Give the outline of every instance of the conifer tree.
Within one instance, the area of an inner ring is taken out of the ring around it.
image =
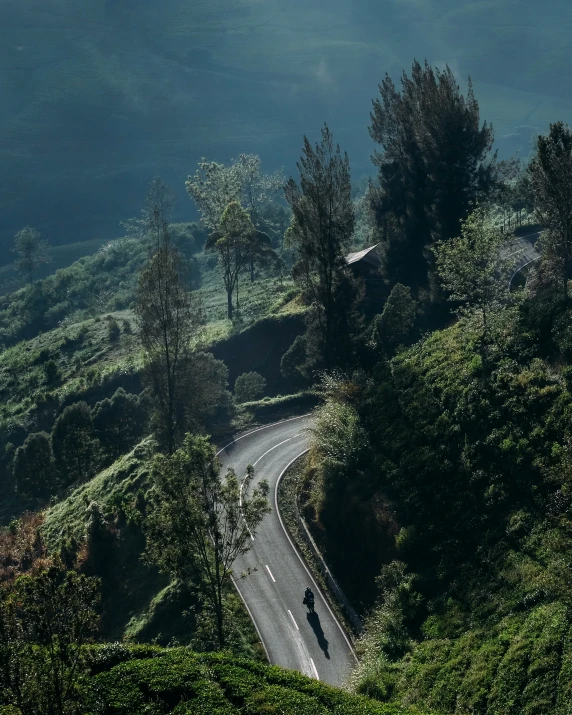
[[[562,121],[551,125],[548,135],[538,137],[536,154],[529,167],[534,194],[535,212],[538,220],[545,228],[541,241],[543,262],[552,275],[555,282],[564,295],[568,297],[568,281],[572,276],[572,132]]]
[[[148,196],[146,212],[153,249],[152,256],[140,275],[135,312],[137,317],[141,341],[145,354],[144,379],[153,394],[153,416],[159,440],[168,453],[174,452],[177,441],[183,436],[188,416],[186,388],[189,381],[191,342],[199,330],[201,321],[201,311],[195,297],[186,290],[181,278],[182,266],[181,256],[171,242],[168,224],[168,215],[173,203],[172,193],[159,178],[152,183]]]
[[[489,157],[494,136],[491,125],[480,122],[479,108],[470,79],[466,98],[462,94],[451,69],[438,70],[414,60],[410,76],[403,72],[400,92],[387,74],[380,87],[380,96],[374,100],[371,116],[370,136],[381,148],[372,158],[378,169],[378,187],[370,195],[384,249],[384,267],[389,279],[417,289],[429,287],[431,279],[432,254],[428,249],[436,240],[445,240],[459,235],[461,222],[466,218],[473,204],[484,199],[495,182],[495,161]]]
[[[285,197],[293,212],[293,222],[287,233],[287,239],[296,251],[298,260],[293,271],[294,278],[299,283],[310,306],[308,315],[307,349],[316,367],[346,367],[351,350],[351,338],[357,324],[353,314],[357,292],[346,267],[345,258],[349,248],[355,220],[351,191],[349,160],[347,154],[342,156],[339,145],[335,146],[329,128],[325,124],[320,143],[313,147],[308,139],[304,137],[303,155],[297,165],[300,173],[300,184],[291,177],[285,187]]]

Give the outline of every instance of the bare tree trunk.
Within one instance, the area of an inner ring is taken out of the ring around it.
[[[233,316],[232,290],[232,289],[228,290],[227,291],[227,315],[228,319],[232,320]]]
[[[217,582],[216,585],[216,605],[217,627],[218,637],[220,648],[223,649],[225,645],[224,618],[223,609],[223,604],[222,585],[220,575],[219,566],[217,562],[216,575]]]

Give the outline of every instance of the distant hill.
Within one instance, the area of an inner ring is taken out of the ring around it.
[[[531,137],[551,121],[571,117],[569,42],[572,20],[566,0],[555,0],[547,6],[531,0],[456,2],[449,0],[316,0],[311,3],[300,0],[162,0],[23,0],[0,3],[0,265],[12,260],[6,244],[23,224],[35,224],[54,245],[119,236],[118,221],[138,213],[147,182],[157,173],[175,185],[180,195],[178,219],[191,221],[195,212],[182,183],[201,156],[225,161],[243,151],[260,153],[267,167],[293,171],[304,132],[314,137],[325,119],[349,154],[356,175],[370,172],[371,143],[366,130],[371,99],[386,70],[396,78],[415,56],[439,65],[448,62],[462,81],[471,73],[484,117],[493,122],[501,150],[527,152]]]

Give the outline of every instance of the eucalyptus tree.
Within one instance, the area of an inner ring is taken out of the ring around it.
[[[241,187],[241,203],[248,212],[255,228],[267,236],[269,232],[273,232],[279,229],[266,210],[274,202],[281,193],[285,182],[283,171],[276,171],[272,173],[263,173],[261,169],[261,161],[259,155],[249,154],[240,154],[233,164]],[[254,270],[256,262],[264,264],[266,255],[256,250],[250,255],[250,280],[254,281]]]
[[[170,457],[158,455],[153,465],[154,488],[151,497],[152,507],[146,520],[147,558],[161,569],[197,589],[211,607],[215,615],[219,648],[224,648],[227,640],[227,626],[224,615],[225,590],[229,585],[234,559],[250,550],[251,539],[264,517],[270,510],[267,498],[268,486],[264,480],[251,490],[254,474],[250,465],[244,479],[240,480],[231,468],[223,477],[214,448],[205,437],[187,435],[182,447]]]
[[[217,252],[221,267],[223,280],[227,296],[227,317],[232,320],[234,314],[233,295],[236,290],[236,307],[239,311],[239,277],[244,268],[249,265],[253,255],[262,257],[266,255],[270,257],[274,255],[269,238],[264,234],[256,230],[248,214],[236,200],[228,205],[223,213],[219,226],[219,230],[210,234],[206,244],[206,249]]]
[[[233,202],[240,201],[242,189],[238,173],[233,165],[228,166],[215,162],[209,162],[203,159],[199,164],[194,176],[189,176],[185,184],[187,192],[196,205],[201,217],[201,222],[211,232],[220,232],[223,213],[228,205]]]
[[[241,154],[227,166],[216,162],[201,161],[194,176],[189,176],[186,182],[187,192],[198,208],[203,225],[218,237],[221,233],[221,222],[225,210],[230,203],[237,202],[248,214],[258,237],[258,241],[252,241],[248,264],[251,282],[254,279],[254,271],[256,263],[264,265],[276,257],[262,248],[272,245],[268,233],[278,231],[279,227],[268,211],[279,195],[284,184],[284,177],[281,171],[266,173],[262,172],[260,156],[253,154]]]

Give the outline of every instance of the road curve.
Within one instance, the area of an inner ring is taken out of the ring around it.
[[[540,258],[540,251],[535,247],[540,236],[541,232],[537,231],[525,236],[516,237],[500,252],[503,258],[511,258],[513,262],[513,268],[509,282],[509,290],[516,275],[526,267],[535,262]]]
[[[273,509],[256,532],[250,551],[236,560],[233,566],[234,581],[253,619],[271,663],[295,670],[335,686],[343,686],[356,663],[356,659],[347,637],[288,537],[276,508],[277,485],[285,469],[308,448],[311,417],[303,416],[256,429],[236,439],[218,453],[224,467],[233,467],[240,478],[250,463],[255,467],[255,483],[264,477],[270,486],[269,498]],[[305,589],[309,584],[316,596],[315,615],[310,615],[302,602]]]

